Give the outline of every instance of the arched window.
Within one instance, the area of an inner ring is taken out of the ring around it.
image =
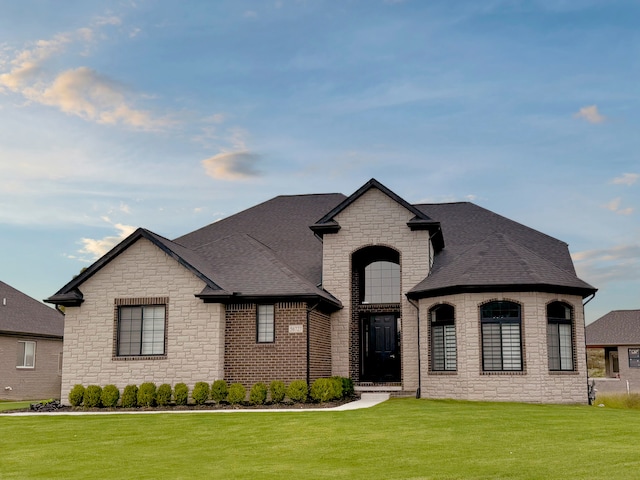
[[[562,302],[553,302],[547,305],[547,337],[549,369],[555,371],[570,371],[574,370],[573,326],[573,309],[568,305]]]
[[[429,312],[430,326],[431,352],[431,371],[456,371],[457,367],[456,333],[454,316],[455,314],[454,307],[450,305],[444,304],[433,307]]]
[[[494,301],[481,306],[482,351],[483,365],[483,371],[523,371],[521,333],[521,320],[520,305],[507,301]]]
[[[366,266],[364,270],[364,298],[363,303],[400,303],[400,266],[396,263],[385,261],[375,261]]]

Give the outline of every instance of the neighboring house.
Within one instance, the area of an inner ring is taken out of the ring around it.
[[[588,349],[604,349],[605,378],[594,378],[598,392],[603,393],[620,393],[630,391],[640,393],[640,310],[616,310],[608,313],[594,322],[586,326],[586,344]]]
[[[274,380],[314,379],[331,375],[350,376],[360,389],[401,390],[421,397],[542,402],[587,402],[583,299],[594,294],[597,289],[577,278],[567,244],[470,203],[412,205],[373,179],[349,197],[339,194],[280,196],[171,241],[145,229],[139,229],[46,301],[66,307],[62,400],[74,384],[115,384],[119,387],[148,381],[174,384],[221,379],[246,385]]]
[[[60,398],[64,319],[62,313],[28,296],[0,281],[0,400],[30,400]]]

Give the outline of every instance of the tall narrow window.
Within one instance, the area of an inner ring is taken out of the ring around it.
[[[35,356],[36,342],[32,341],[18,341],[17,368],[35,368]]]
[[[482,347],[483,371],[523,371],[522,355],[520,306],[516,303],[505,301],[498,301],[485,304],[481,308]]]
[[[144,306],[120,306],[118,313],[118,346],[117,351],[119,356],[136,356],[165,355],[165,305],[146,305]]]
[[[454,307],[445,304],[437,306],[431,309],[429,313],[430,318],[431,340],[431,371],[456,371],[457,365],[456,335],[454,317]]]
[[[258,305],[257,310],[257,343],[273,343],[275,340],[275,324],[274,305]]]
[[[570,371],[574,370],[574,354],[572,324],[572,308],[566,304],[559,302],[552,302],[547,307],[547,333],[548,353],[549,369],[556,371]]]
[[[400,303],[400,266],[396,263],[388,261],[376,261],[366,266],[364,270],[364,284],[365,290],[363,303],[372,303],[376,304],[383,303]]]

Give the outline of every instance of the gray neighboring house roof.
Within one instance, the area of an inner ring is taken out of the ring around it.
[[[0,334],[21,335],[31,335],[45,337],[53,337],[62,339],[64,328],[64,317],[62,313],[55,309],[47,306],[3,282],[0,280]]]
[[[415,215],[407,224],[407,228],[428,230],[436,250],[432,272],[409,292],[410,297],[417,298],[469,291],[546,291],[579,294],[585,297],[596,292],[595,288],[579,279],[576,275],[567,244],[530,228],[470,203],[411,205],[373,179],[349,197],[341,194],[323,194],[279,196],[171,241],[145,229],[139,229],[46,301],[66,305],[77,305],[82,302],[81,284],[140,237],[145,237],[205,281],[206,287],[196,295],[205,301],[222,302],[244,299],[272,298],[317,300],[330,308],[341,308],[341,302],[322,288],[322,235],[339,231],[335,217],[372,187],[378,189]]]
[[[640,345],[640,310],[613,310],[587,326],[585,331],[586,343],[587,347],[599,347],[625,345]]]

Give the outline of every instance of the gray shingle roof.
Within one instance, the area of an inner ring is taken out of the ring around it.
[[[64,316],[57,310],[47,306],[1,281],[0,282],[0,333],[23,334],[62,338],[64,327]]]
[[[616,310],[610,312],[587,326],[585,333],[587,346],[592,347],[598,347],[624,345],[640,345],[640,310]]]

